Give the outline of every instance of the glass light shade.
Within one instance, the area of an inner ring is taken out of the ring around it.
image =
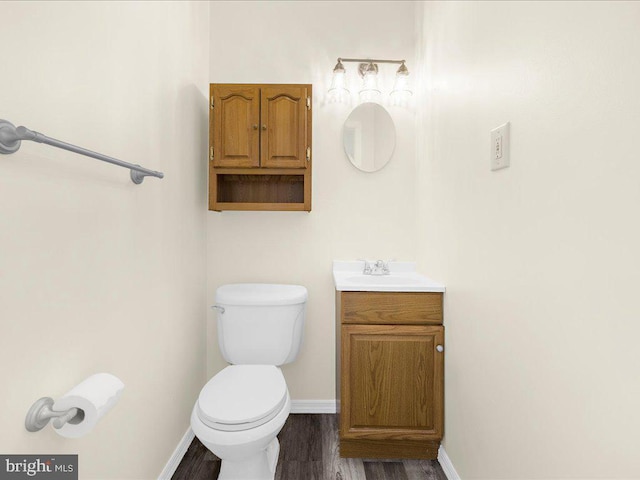
[[[409,85],[408,72],[403,72],[399,71],[396,76],[394,84],[393,89],[390,95],[392,105],[407,106],[413,94],[411,90]]]
[[[363,84],[362,88],[359,93],[360,95],[360,100],[364,102],[372,102],[379,101],[381,93],[378,87],[378,79],[377,72],[373,70],[369,70],[364,72],[363,79]]]
[[[344,69],[340,70],[334,70],[334,72],[331,85],[328,91],[329,95],[329,100],[333,103],[344,103],[348,101],[350,97],[350,93],[346,86],[346,73]]]

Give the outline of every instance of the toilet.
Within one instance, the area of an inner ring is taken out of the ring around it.
[[[274,480],[280,444],[276,437],[282,428],[290,412],[291,402],[285,379],[279,366],[292,362],[297,356],[302,341],[306,303],[308,296],[306,288],[298,285],[252,284],[229,284],[217,288],[214,307],[217,311],[217,327],[219,344],[223,357],[231,364],[218,373],[202,388],[191,415],[191,428],[206,448],[222,459],[219,480]]]

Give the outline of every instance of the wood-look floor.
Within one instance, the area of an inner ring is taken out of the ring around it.
[[[410,460],[384,461],[340,458],[338,451],[337,415],[321,414],[291,414],[278,437],[280,444],[280,451],[275,480],[448,480],[437,461],[421,460]],[[221,461],[195,438],[171,480],[214,480],[218,478]]]

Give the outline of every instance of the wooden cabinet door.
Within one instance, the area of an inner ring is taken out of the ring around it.
[[[257,167],[261,164],[259,156],[260,90],[257,86],[239,85],[217,85],[211,87],[211,95],[213,99],[213,115],[211,116],[210,135],[212,139],[213,157],[212,163],[214,167]]]
[[[371,325],[342,324],[341,377],[341,400],[340,433],[341,439],[354,440],[385,440],[414,441],[441,439],[443,431],[443,399],[444,353],[437,351],[436,346],[444,344],[444,330],[443,326]]]
[[[264,86],[262,90],[261,103],[261,166],[276,168],[305,168],[307,160],[307,147],[310,147],[307,138],[307,88],[295,86]]]

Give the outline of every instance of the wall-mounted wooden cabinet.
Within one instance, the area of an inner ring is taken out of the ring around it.
[[[312,85],[303,85],[210,84],[210,93],[209,210],[311,210],[311,177]]]
[[[442,324],[442,293],[386,292],[337,292],[337,377],[336,388],[338,392],[340,455],[344,457],[377,458],[436,458],[443,431],[444,328]]]

